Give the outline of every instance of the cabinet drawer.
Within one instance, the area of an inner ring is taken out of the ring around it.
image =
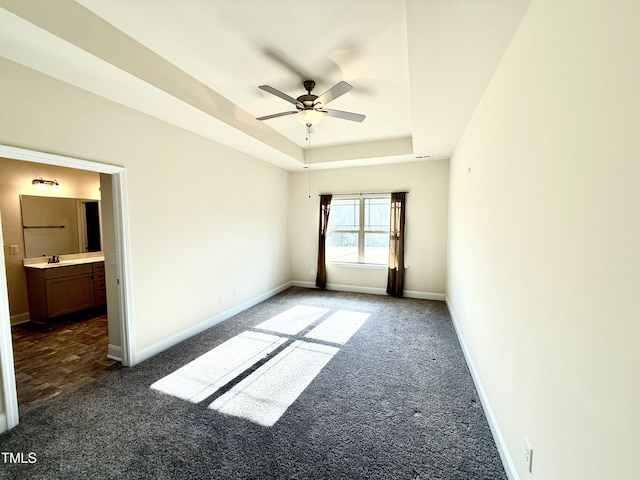
[[[105,279],[105,275],[104,271],[100,272],[99,270],[98,272],[94,271],[93,275],[94,281],[104,281]]]
[[[82,265],[75,265],[60,267],[50,268],[45,270],[45,279],[51,279],[63,277],[79,275],[84,274],[88,274],[92,273],[92,268],[91,264],[86,264]]]
[[[94,277],[94,288],[96,291],[101,289],[105,289],[106,288],[106,284],[104,280],[96,281]]]
[[[96,290],[95,293],[95,304],[98,305],[102,305],[106,304],[106,291],[104,290]]]
[[[94,273],[95,272],[104,272],[105,268],[104,262],[97,262],[92,264]]]

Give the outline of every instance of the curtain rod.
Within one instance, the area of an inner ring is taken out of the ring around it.
[[[323,195],[342,196],[353,196],[374,195],[379,195],[397,193],[407,193],[405,194],[411,193],[408,191],[391,191],[387,192],[367,192],[345,193],[323,194],[319,194],[319,196]]]

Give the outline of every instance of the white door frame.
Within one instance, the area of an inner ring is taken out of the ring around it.
[[[117,268],[120,298],[120,312],[122,352],[122,364],[126,366],[135,365],[135,341],[133,323],[133,309],[131,285],[131,279],[128,214],[126,187],[126,170],[122,167],[8,146],[0,145],[0,157],[109,174],[112,175]],[[4,254],[0,258],[0,370],[2,374],[2,390],[5,407],[5,414],[0,413],[0,432],[13,428],[19,421],[9,309]],[[2,237],[2,233],[0,228],[0,244],[4,245]]]

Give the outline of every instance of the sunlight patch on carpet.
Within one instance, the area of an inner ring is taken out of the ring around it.
[[[316,307],[302,305],[298,305],[286,311],[281,313],[258,325],[254,328],[267,330],[290,335],[294,335],[301,331],[316,321],[331,309]]]
[[[261,359],[265,357],[283,343],[287,342],[285,338],[257,332],[246,331],[234,337],[151,385],[152,389],[158,390],[176,397],[196,403],[205,399]]]
[[[304,336],[312,339],[341,344],[344,345],[351,337],[362,325],[371,314],[360,312],[341,310],[340,309]]]
[[[214,401],[209,407],[219,412],[244,418],[263,426],[273,426],[313,380],[316,376],[338,351],[336,347],[299,341],[295,341],[272,360],[261,367],[226,393]]]
[[[152,389],[195,403],[209,404],[209,408],[224,414],[240,417],[267,427],[275,424],[340,349],[361,327],[371,314],[360,312],[339,310],[322,320],[332,309],[298,305],[267,320],[254,327],[257,331],[250,329],[232,338],[151,385]]]

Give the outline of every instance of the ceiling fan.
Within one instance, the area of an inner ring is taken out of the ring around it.
[[[313,125],[320,121],[324,115],[357,122],[361,122],[365,119],[365,115],[337,110],[323,108],[330,102],[353,89],[351,85],[344,81],[341,81],[319,96],[314,95],[311,92],[315,86],[315,81],[311,80],[304,80],[303,85],[308,94],[294,98],[268,85],[261,85],[259,88],[281,98],[290,103],[296,106],[297,111],[291,111],[278,113],[256,118],[261,121],[284,116],[296,114],[299,121],[306,126]]]

